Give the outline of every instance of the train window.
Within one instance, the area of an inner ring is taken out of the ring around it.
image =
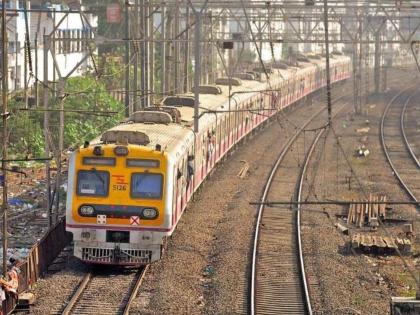
[[[107,196],[109,187],[109,176],[110,178],[109,172],[105,171],[100,171],[94,169],[90,170],[79,170],[77,178],[77,194],[83,196]]]
[[[154,199],[159,199],[162,197],[163,185],[163,177],[161,174],[149,173],[133,173],[131,179],[131,198]]]

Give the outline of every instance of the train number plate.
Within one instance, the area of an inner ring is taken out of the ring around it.
[[[127,185],[119,184],[115,184],[112,186],[114,191],[126,191],[127,189]]]

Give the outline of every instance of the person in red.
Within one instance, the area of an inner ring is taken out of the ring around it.
[[[7,279],[0,278],[0,283],[1,287],[0,292],[0,296],[2,303],[1,312],[0,310],[0,315],[6,314],[5,309],[6,311],[6,294],[8,293],[12,295],[16,298],[17,298],[18,292],[17,294],[18,286],[18,278],[20,270],[16,266],[18,262],[18,261],[13,258],[8,259],[12,265],[12,266],[11,270],[7,273]]]

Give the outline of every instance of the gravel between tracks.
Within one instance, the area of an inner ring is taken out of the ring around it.
[[[82,279],[86,271],[86,267],[75,258],[71,257],[65,269],[59,272],[46,275],[43,279],[38,280],[33,291],[36,297],[36,301],[34,306],[31,310],[31,314],[41,315],[52,314],[59,314],[59,313],[67,303],[69,298]]]

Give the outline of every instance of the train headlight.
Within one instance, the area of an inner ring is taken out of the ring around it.
[[[81,233],[81,239],[85,241],[94,241],[96,238],[96,234],[95,230],[87,230],[83,229]]]
[[[83,215],[93,215],[95,210],[94,207],[87,205],[85,205],[80,207],[80,213]]]
[[[152,208],[144,208],[142,211],[142,217],[145,219],[156,219],[158,216],[158,211],[156,209]]]
[[[84,239],[89,239],[91,236],[90,232],[85,231],[81,233],[81,237]]]
[[[114,149],[114,154],[118,156],[124,156],[128,155],[129,152],[127,147],[123,146],[116,146]]]

